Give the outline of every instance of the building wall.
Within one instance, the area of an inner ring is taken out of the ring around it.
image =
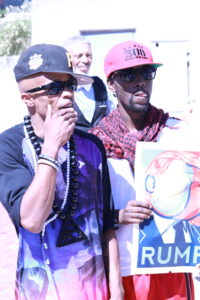
[[[21,99],[16,82],[14,76],[13,69],[18,59],[18,56],[12,56],[10,57],[4,56],[0,58],[0,74],[1,98],[0,121],[1,119],[0,126],[0,132],[14,125],[23,121],[23,117],[27,112],[27,110]]]
[[[134,25],[133,16],[134,0],[124,0],[122,5],[120,0],[43,0],[32,0],[33,12],[33,32],[32,39],[33,43],[40,42],[62,43],[66,37],[76,34],[81,30],[97,29],[126,28],[132,28]]]
[[[33,19],[32,43],[45,42],[60,44],[68,37],[78,33],[83,30],[125,29],[126,28],[131,28],[136,30],[134,39],[146,44],[153,52],[155,60],[163,61],[164,65],[159,71],[154,84],[155,87],[152,96],[152,103],[163,108],[168,111],[177,112],[185,110],[189,101],[195,101],[198,97],[198,83],[196,77],[198,70],[196,59],[198,51],[200,47],[198,41],[198,18],[196,18],[198,11],[197,6],[198,0],[171,0],[167,1],[153,0],[145,0],[141,1],[131,0],[56,0],[32,0],[33,8]],[[103,59],[98,57],[98,64],[96,73],[100,72],[101,77],[105,75],[102,72]],[[105,55],[102,41],[102,53]],[[158,41],[159,47],[156,47]]]
[[[152,50],[155,61],[162,62],[164,65],[158,70],[156,79],[154,81],[154,87],[151,100],[153,104],[173,113],[181,112],[188,109],[188,102],[191,102],[194,107],[197,120],[200,112],[199,106],[199,70],[200,60],[199,56],[200,50],[199,35],[198,31],[200,20],[198,16],[197,0],[170,0],[166,1],[154,0],[145,0],[141,1],[131,0],[44,0],[32,0],[32,44],[45,42],[48,43],[62,44],[67,37],[77,34],[81,31],[96,30],[102,30],[131,29],[135,30],[134,35],[129,37],[145,44]],[[3,88],[2,95],[4,102],[0,117],[4,120],[0,125],[0,131],[1,131],[21,120],[26,110],[23,104],[20,100],[16,84],[13,75],[13,68],[16,58],[1,58],[1,67],[0,76]],[[94,63],[91,71],[106,81],[103,69],[103,59],[108,49],[111,45],[124,40],[126,36],[113,37],[112,34],[106,40],[103,36],[99,37],[101,42],[96,43],[95,38],[93,35],[94,59]],[[14,110],[10,110],[11,102],[13,107],[17,104],[17,114]],[[8,114],[10,118],[5,118]],[[19,99],[18,103],[14,100]]]

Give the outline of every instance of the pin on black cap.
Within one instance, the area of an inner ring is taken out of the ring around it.
[[[37,44],[32,46],[23,52],[20,57],[14,69],[15,78],[17,82],[27,77],[41,72],[50,73],[57,73],[68,74],[72,76],[77,79],[78,84],[81,85],[89,84],[93,83],[93,79],[90,77],[85,75],[73,73],[72,64],[71,60],[70,55],[66,49],[60,46],[51,44]]]

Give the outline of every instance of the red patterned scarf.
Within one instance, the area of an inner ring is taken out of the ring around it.
[[[168,113],[164,113],[164,111],[153,106],[150,106],[146,121],[143,130],[131,133],[123,121],[120,116],[119,108],[110,113],[108,117],[106,117],[100,121],[96,127],[91,129],[90,132],[99,137],[102,141],[106,150],[107,157],[118,158],[126,158],[130,163],[132,168],[134,169],[135,154],[136,146],[137,141],[147,141],[151,142],[155,141],[160,131],[164,126],[169,116]]]

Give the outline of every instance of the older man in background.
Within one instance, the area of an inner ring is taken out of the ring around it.
[[[74,98],[74,107],[78,114],[78,119],[76,123],[76,128],[86,131],[93,127],[106,115],[116,107],[112,98],[108,95],[106,87],[102,80],[97,76],[93,76],[94,83],[92,84],[79,87],[75,93]],[[73,67],[74,72],[87,75],[89,73],[93,59],[92,47],[90,43],[84,36],[80,35],[69,38],[64,42],[64,46],[69,52],[71,56]]]

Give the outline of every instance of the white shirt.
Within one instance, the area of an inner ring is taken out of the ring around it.
[[[94,90],[91,84],[87,85],[81,86],[78,86],[77,90],[74,94],[74,100],[83,114],[87,121],[91,123],[94,114],[95,108],[95,99]]]
[[[92,119],[94,115],[95,109],[95,97],[94,90],[91,84],[87,85],[81,86],[78,86],[77,90],[74,94],[74,100],[83,114],[87,121],[91,123]],[[106,102],[107,108],[107,114],[108,114],[117,107],[117,98],[112,95],[110,91],[107,91],[108,95]]]

